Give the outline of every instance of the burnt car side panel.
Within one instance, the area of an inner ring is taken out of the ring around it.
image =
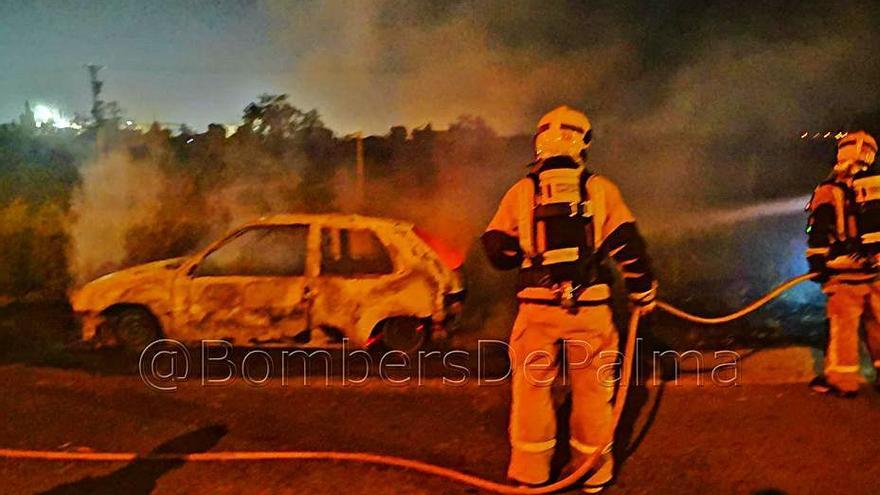
[[[307,305],[303,298],[303,293],[306,282],[304,277],[287,278],[275,277],[230,277],[182,277],[175,285],[174,337],[181,340],[196,341],[203,339],[224,339],[238,345],[268,342],[292,337],[307,328],[308,318]]]

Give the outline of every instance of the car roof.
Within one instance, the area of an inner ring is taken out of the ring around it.
[[[295,213],[288,213],[284,214],[275,214],[261,217],[244,225],[246,226],[277,225],[311,224],[315,223],[350,227],[355,226],[360,227],[385,228],[411,229],[415,226],[410,222],[397,219],[350,214],[335,213],[319,214]]]

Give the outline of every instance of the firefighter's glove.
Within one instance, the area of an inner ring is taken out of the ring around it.
[[[808,256],[809,272],[817,275],[812,279],[812,281],[821,285],[825,283],[829,280],[829,271],[827,267],[825,257],[821,256]]]
[[[504,270],[508,270],[516,268],[520,266],[523,260],[523,254],[519,244],[519,240],[515,237],[500,231],[495,230],[491,230],[484,233],[481,237],[484,249],[489,260],[496,269]]]

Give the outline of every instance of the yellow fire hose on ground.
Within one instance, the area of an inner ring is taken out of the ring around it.
[[[506,494],[548,494],[573,486],[595,467],[601,457],[603,449],[598,449],[573,472],[564,478],[551,484],[539,487],[517,487],[485,479],[455,470],[418,461],[397,457],[367,453],[322,451],[230,451],[195,453],[161,453],[141,454],[130,452],[72,452],[0,449],[0,458],[63,461],[129,462],[137,460],[160,461],[209,462],[275,460],[318,460],[345,461],[398,467],[444,478],[491,492]],[[719,324],[729,322],[753,312],[796,285],[813,278],[816,274],[806,274],[788,280],[741,310],[725,316],[708,318],[693,315],[661,301],[657,303],[659,308],[675,316],[692,322],[704,324]],[[622,415],[630,383],[633,359],[626,359],[623,364],[619,388],[613,408],[612,438]],[[634,310],[629,321],[625,355],[632,356],[635,349],[640,313]],[[612,441],[609,437],[606,445]]]

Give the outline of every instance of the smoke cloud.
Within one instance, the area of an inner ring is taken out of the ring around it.
[[[161,206],[161,193],[167,184],[165,176],[153,163],[134,164],[123,151],[116,151],[82,168],[82,184],[74,193],[71,209],[74,217],[69,233],[73,241],[70,259],[70,270],[78,281],[82,282],[121,266],[128,256],[126,237],[137,225],[153,221]]]
[[[585,96],[610,87],[632,65],[633,49],[621,37],[612,35],[608,25],[601,37],[595,36],[597,43],[561,50],[548,50],[545,46],[558,33],[546,32],[552,38],[510,47],[511,38],[534,39],[532,21],[551,21],[560,15],[548,16],[547,8],[535,2],[518,5],[479,2],[429,6],[423,3],[373,0],[353,4],[345,1],[299,4],[295,6],[285,3],[273,4],[271,8],[277,23],[273,38],[295,56],[299,66],[293,79],[284,81],[296,97],[320,103],[328,121],[345,130],[383,131],[393,124],[420,125],[431,122],[445,126],[461,115],[478,115],[486,119],[492,128],[506,135],[529,130],[536,114],[549,105],[583,101]]]
[[[320,107],[330,124],[344,131],[362,129],[380,133],[394,123],[415,126],[431,122],[442,128],[461,115],[478,115],[502,135],[529,133],[541,113],[563,102],[584,109],[595,123],[594,166],[631,188],[639,210],[662,203],[671,208],[686,202],[768,195],[761,184],[768,175],[808,171],[805,181],[792,180],[792,193],[823,176],[822,165],[794,163],[803,129],[827,130],[866,125],[855,113],[880,108],[880,96],[872,89],[880,74],[880,63],[866,51],[880,42],[871,22],[880,11],[876,4],[835,4],[834,10],[804,2],[779,8],[718,4],[650,7],[623,2],[589,4],[561,2],[454,2],[432,7],[420,2],[374,0],[362,2],[279,3],[269,6],[274,19],[273,38],[297,60],[297,73],[281,82],[296,97]]]
[[[176,154],[181,152],[165,132],[126,136],[107,153],[100,155],[81,169],[82,181],[72,194],[72,221],[67,230],[71,240],[69,271],[78,284],[130,265],[191,253],[223,235],[231,229],[266,214],[303,210],[303,203],[295,193],[300,182],[301,160],[295,155],[283,160],[256,152],[252,146],[240,143],[226,145],[208,133],[200,136],[190,161],[180,161]]]

